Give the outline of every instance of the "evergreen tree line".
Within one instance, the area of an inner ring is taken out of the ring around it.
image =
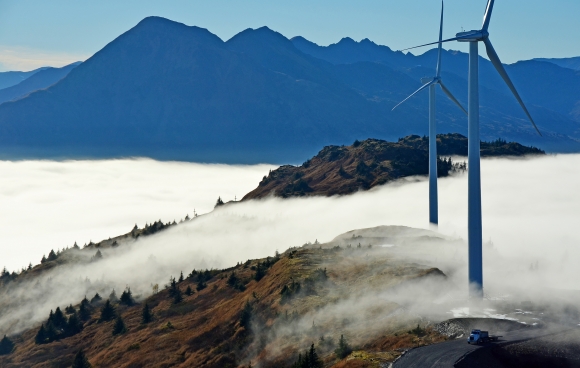
[[[187,278],[194,282],[197,281],[197,285],[196,287],[197,291],[201,291],[207,287],[207,282],[211,280],[219,271],[217,270],[209,270],[201,271],[203,270],[198,271],[194,269],[188,276]]]
[[[301,289],[301,285],[300,283],[293,280],[290,284],[284,285],[280,293],[281,297],[281,304],[284,304],[288,302],[293,298],[300,293]]]
[[[313,343],[310,348],[310,349],[305,351],[304,354],[299,354],[297,361],[292,365],[292,368],[323,368],[323,363],[316,351]]]
[[[102,301],[102,298],[97,292],[90,302],[86,297],[81,301],[78,311],[71,304],[65,308],[65,314],[58,306],[54,312],[51,310],[47,322],[42,324],[35,338],[36,344],[44,344],[74,335],[82,331],[84,322],[90,319],[93,311]],[[114,335],[126,332],[126,328],[120,315],[117,315],[116,310],[111,301],[112,299],[120,304],[131,306],[135,304],[130,288],[127,288],[122,294],[120,298],[117,298],[114,289],[111,293],[110,297],[100,309],[99,323],[110,321],[116,319],[113,331]],[[144,323],[150,322],[152,318],[148,305],[145,305],[147,310],[144,314]]]
[[[230,275],[227,280],[227,284],[233,288],[240,291],[244,291],[246,288],[243,281],[238,277],[237,278],[236,274],[234,270]]]
[[[38,344],[43,344],[71,336],[75,335],[81,331],[83,327],[81,319],[74,308],[71,306],[66,308],[67,310],[73,312],[67,317],[58,306],[54,312],[51,310],[47,322],[42,324],[35,338],[35,342]]]
[[[173,300],[173,304],[177,304],[183,301],[183,296],[181,291],[178,285],[178,283],[174,277],[170,277],[170,283],[168,286],[168,296]],[[179,280],[180,280],[181,283],[183,280],[183,275],[182,272]]]
[[[277,252],[275,257],[267,257],[265,261],[263,262],[258,261],[256,266],[252,266],[251,269],[256,271],[255,272],[254,279],[259,282],[266,274],[267,270],[272,267],[275,263],[279,261],[280,258],[278,253]]]

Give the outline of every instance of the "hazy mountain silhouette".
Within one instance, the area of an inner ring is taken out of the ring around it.
[[[580,57],[572,57],[568,58],[537,58],[532,60],[539,61],[549,62],[562,67],[572,69],[578,71],[580,71]]]
[[[529,143],[542,145],[551,150],[577,150],[576,144],[565,140],[558,143],[550,141],[554,134],[568,136],[577,141],[580,136],[580,73],[569,68],[559,67],[557,63],[529,60],[505,66],[517,88],[548,139],[537,139],[533,135],[522,139]],[[366,62],[379,63],[390,69],[406,74],[414,79],[414,86],[399,85],[399,90],[404,89],[408,95],[420,86],[419,78],[434,75],[437,61],[437,49],[431,49],[418,56],[396,52],[385,46],[378,45],[367,39],[357,42],[349,38],[343,38],[340,42],[326,46],[319,46],[301,37],[294,37],[292,41],[296,47],[304,52],[337,65],[354,65]],[[514,137],[510,131],[515,128],[514,123],[520,126],[516,129],[532,133],[531,125],[520,125],[515,120],[526,119],[521,109],[491,63],[486,59],[480,56],[480,93],[482,108],[482,134],[489,136],[492,129],[498,135],[502,134]],[[467,99],[468,54],[459,51],[443,50],[442,57],[444,80],[457,97],[466,105]],[[412,102],[405,107],[407,110],[422,109],[426,112],[427,96],[417,96],[413,100],[421,100],[419,105]],[[447,98],[439,91],[438,105],[447,103]],[[451,113],[455,114],[454,110],[445,107],[437,112],[442,114]],[[354,81],[359,89],[365,89],[361,79]],[[569,59],[550,59],[567,61],[570,66],[575,58]],[[369,86],[376,83],[371,77]],[[359,66],[367,71],[369,66]],[[397,91],[393,87],[387,91]]]
[[[48,67],[35,73],[18,84],[4,89],[0,90],[0,103],[1,103],[23,97],[36,90],[47,88],[66,76],[71,70],[80,64],[80,62],[75,62],[75,63],[59,68]]]
[[[93,157],[142,155],[162,159],[179,159],[218,162],[300,162],[316,153],[322,145],[350,144],[356,139],[374,138],[392,140],[406,135],[427,133],[427,93],[415,98],[403,107],[391,113],[392,106],[420,86],[419,77],[434,74],[434,57],[432,51],[418,56],[396,52],[367,40],[357,42],[347,39],[325,48],[301,38],[288,39],[266,27],[245,30],[226,42],[204,29],[188,26],[158,17],[150,17],[120,36],[49,88],[31,93],[27,97],[0,104],[0,154],[7,157]],[[577,124],[571,116],[551,109],[569,109],[570,101],[549,107],[532,105],[531,109],[546,137],[538,138],[513,99],[482,82],[482,139],[503,138],[553,151],[579,151]],[[465,103],[467,56],[458,52],[444,52],[446,85]],[[464,114],[445,99],[438,100],[439,132],[467,133],[467,123]],[[551,64],[535,62],[533,67],[545,65],[557,68]],[[486,72],[487,65],[482,61],[482,72]],[[333,57],[324,57],[329,49]],[[570,91],[576,91],[570,80]]]
[[[20,71],[12,71],[0,72],[0,89],[7,88],[16,85],[38,72],[47,68],[48,67],[43,67],[30,71],[26,72]]]

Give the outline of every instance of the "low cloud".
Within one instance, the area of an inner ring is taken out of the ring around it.
[[[350,230],[385,225],[402,225],[428,229],[427,186],[426,178],[411,178],[350,196],[286,199],[270,198],[227,205],[187,223],[114,249],[103,250],[104,259],[87,265],[62,267],[46,274],[36,292],[25,287],[11,290],[0,316],[0,332],[14,332],[46,318],[47,310],[77,302],[85,295],[96,290],[121,290],[128,285],[136,293],[146,297],[151,291],[151,285],[167,283],[169,275],[186,274],[194,268],[223,268],[253,258],[264,257],[310,241],[328,242],[338,235]],[[488,296],[517,295],[526,300],[545,295],[547,290],[577,289],[580,234],[575,228],[579,222],[580,195],[578,191],[580,155],[559,155],[530,159],[491,159],[482,162],[484,257],[484,282]],[[148,160],[124,161],[113,161],[61,163],[47,162],[2,163],[8,168],[12,164],[14,186],[2,190],[3,201],[13,198],[7,207],[17,207],[18,199],[26,200],[28,217],[20,213],[19,221],[10,223],[23,234],[50,233],[50,228],[43,221],[79,224],[94,212],[111,215],[108,236],[127,232],[127,224],[117,225],[120,231],[112,232],[119,220],[142,223],[150,219],[174,220],[166,214],[189,212],[195,199],[208,197],[198,212],[210,211],[216,198],[216,185],[220,185],[225,200],[234,195],[227,187],[241,188],[246,181],[250,191],[269,166],[235,167],[156,162]],[[467,175],[459,175],[440,180],[440,232],[450,239],[466,238],[467,216]],[[464,243],[455,241],[443,251],[436,246],[413,257],[428,266],[441,268],[460,292],[445,302],[445,310],[463,305],[459,298],[467,296],[466,263],[467,250]],[[390,296],[394,303],[421,302],[401,292]],[[42,187],[40,179],[51,175],[62,178]],[[135,220],[128,220],[123,208],[137,208]],[[71,186],[67,180],[77,175],[85,179]],[[427,309],[417,305],[409,310],[419,313]],[[189,174],[179,178],[174,175],[183,169]],[[151,218],[149,210],[148,205],[159,212]],[[77,207],[61,204],[78,201]]]
[[[76,240],[80,246],[91,241],[95,242],[129,232],[135,224],[141,226],[161,219],[165,222],[182,219],[188,214],[192,217],[194,209],[199,213],[206,213],[212,210],[219,195],[227,201],[241,198],[244,194],[253,189],[273,165],[240,166],[212,165],[178,162],[162,162],[146,159],[129,160],[75,161],[0,161],[0,201],[0,220],[2,227],[0,234],[0,267],[6,266],[10,271],[17,270],[31,263],[38,264],[42,256],[50,251],[72,246]]]

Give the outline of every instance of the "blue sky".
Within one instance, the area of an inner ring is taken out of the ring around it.
[[[0,0],[0,70],[28,70],[43,65],[61,66],[73,61],[86,59],[146,16],[157,15],[187,24],[203,27],[225,40],[246,28],[255,28],[265,25],[289,37],[300,35],[321,45],[328,45],[348,36],[358,41],[364,38],[399,49],[434,40],[437,34],[440,0],[296,0],[292,1],[262,0],[233,1],[229,0],[200,1],[196,0],[100,0],[96,1],[76,0]],[[580,56],[580,41],[574,38],[579,32],[580,0],[497,0],[490,29],[492,42],[505,64],[536,57],[563,57]],[[460,30],[479,29],[487,0],[446,0],[444,36],[452,36]],[[446,47],[466,51],[466,45],[454,43]]]

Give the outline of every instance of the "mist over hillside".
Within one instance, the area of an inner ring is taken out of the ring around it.
[[[232,165],[209,165],[179,162],[161,162],[148,159],[128,159],[124,160],[80,161],[0,161],[0,195],[3,205],[0,209],[0,220],[5,225],[0,235],[0,268],[5,267],[12,272],[28,266],[29,262],[36,264],[53,249],[56,252],[77,242],[79,246],[129,232],[136,223],[141,227],[158,220],[179,222],[188,214],[191,218],[195,213],[206,213],[212,210],[219,195],[226,201],[238,199],[253,188],[263,175],[275,167],[271,165],[240,166]]]
[[[53,86],[16,101],[0,104],[0,155],[6,158],[93,157],[145,156],[154,158],[226,163],[295,162],[314,154],[322,144],[351,144],[356,139],[376,138],[392,140],[411,134],[425,134],[427,130],[427,95],[421,95],[393,113],[391,108],[418,87],[420,78],[434,73],[435,55],[432,50],[418,56],[396,52],[367,40],[358,42],[348,39],[327,47],[320,47],[302,38],[289,39],[266,27],[245,30],[225,42],[207,30],[188,26],[158,17],[149,17],[111,42]],[[508,94],[487,60],[481,59],[482,140],[492,140],[499,137],[555,152],[580,151],[577,102],[580,98],[580,79],[576,71],[545,62],[525,61],[507,67],[544,136],[538,137],[514,99]],[[447,50],[443,56],[443,73],[448,87],[465,105],[466,91],[467,54]],[[438,131],[466,133],[466,117],[445,98],[438,98]],[[530,74],[542,77],[531,83]]]
[[[270,198],[226,204],[209,213],[151,236],[129,240],[122,247],[102,249],[102,261],[90,262],[96,249],[92,248],[77,255],[89,263],[66,265],[47,271],[42,277],[53,282],[43,282],[42,298],[36,292],[22,295],[35,300],[33,304],[18,302],[16,290],[11,291],[13,297],[0,318],[0,329],[14,331],[38,322],[52,307],[78,302],[89,290],[85,287],[122,290],[128,284],[136,295],[148,296],[152,284],[166,282],[168,276],[190,271],[194,268],[226,268],[248,259],[261,258],[305,243],[328,242],[343,232],[388,224],[421,228],[427,226],[427,183],[425,178],[417,177],[348,196],[284,199]],[[482,160],[484,237],[487,244],[484,251],[485,264],[486,294],[495,295],[517,292],[527,296],[526,286],[534,286],[534,295],[543,295],[539,290],[561,289],[566,290],[575,288],[578,270],[574,261],[580,255],[575,244],[579,241],[578,234],[571,231],[577,222],[576,210],[579,205],[580,197],[573,195],[578,176],[569,168],[577,166],[580,155],[560,155],[531,159],[486,159]],[[465,214],[467,193],[466,174],[440,179],[440,235],[451,239],[466,238]],[[438,267],[464,281],[466,252],[464,246],[452,249],[453,272],[444,267],[446,257],[440,256],[421,258],[423,264]],[[67,222],[66,213],[60,220]],[[89,285],[81,281],[89,278]]]

